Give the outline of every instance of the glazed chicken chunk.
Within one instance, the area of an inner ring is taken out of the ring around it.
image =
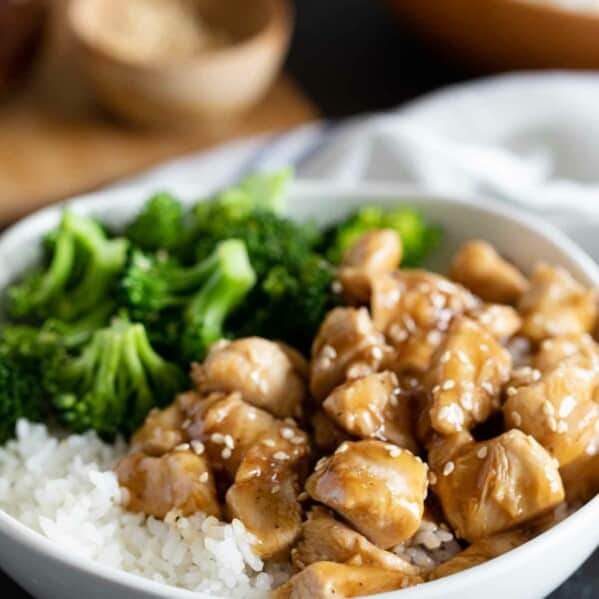
[[[236,475],[234,484],[230,487],[226,495],[226,504],[231,517],[239,519],[256,539],[253,548],[256,554],[264,559],[286,557],[301,531],[302,519],[302,510],[298,500],[300,485],[304,478],[309,449],[307,435],[293,425],[284,422],[275,435],[266,435],[251,447],[244,456]]]
[[[559,504],[564,499],[564,491],[556,463],[545,449],[533,438],[518,430],[511,430],[489,441],[464,443],[449,454],[449,459],[442,459],[443,451],[430,461],[437,481],[431,487],[440,500],[446,518],[458,537],[471,542],[502,532],[542,514]]]
[[[540,342],[544,339],[569,334],[578,334],[591,332],[595,325],[597,314],[597,292],[583,287],[565,269],[541,263],[535,268],[528,291],[523,295],[519,303],[518,308],[524,320],[521,333],[536,342]]]
[[[397,376],[393,372],[386,371],[352,380],[336,388],[323,403],[323,407],[329,416],[343,429],[353,436],[363,439],[377,439],[390,442],[417,453],[418,447],[412,435],[412,418],[409,398],[401,393]]]
[[[303,524],[301,538],[292,552],[292,563],[297,570],[301,570],[316,562],[325,561],[371,566],[412,575],[416,575],[420,573],[419,569],[393,552],[382,550],[349,526],[335,518],[332,513],[322,507],[314,507]]]
[[[583,368],[599,372],[599,346],[588,333],[581,334],[565,335],[543,341],[540,346],[538,353],[534,356],[534,364],[536,368],[542,371],[547,371],[554,368],[564,361],[575,357],[580,366]]]
[[[518,428],[531,435],[563,466],[573,461],[586,452],[599,430],[599,405],[593,399],[594,390],[596,385],[596,376],[594,372],[579,366],[577,356],[572,356],[551,370],[542,374],[538,382],[515,388],[508,388],[508,396],[503,408],[505,421],[508,427]]]
[[[226,471],[230,477],[234,477],[243,458],[249,449],[262,437],[268,433],[272,436],[276,435],[280,428],[279,421],[266,411],[251,405],[242,400],[240,393],[233,393],[215,401],[211,402],[203,414],[201,420],[201,438],[206,448],[207,454],[215,471]]]
[[[276,590],[271,594],[272,599],[341,599],[368,595],[406,588],[423,582],[422,578],[371,566],[359,566],[323,561],[312,564],[291,578],[289,582]]]
[[[324,504],[338,513],[372,542],[384,549],[394,546],[413,535],[419,527],[424,508],[424,501],[427,491],[427,466],[409,451],[380,441],[344,442],[331,457],[322,459],[306,483],[306,491],[314,500]]]
[[[430,573],[430,579],[434,580],[457,573],[483,563],[491,559],[499,556],[521,545],[529,540],[531,535],[526,531],[516,530],[487,537],[474,542],[467,548],[452,558],[438,566]]]
[[[585,453],[580,455],[577,459],[560,469],[560,471],[566,494],[566,498],[568,502],[573,502],[586,501],[594,497],[599,491],[599,433],[589,444]]]
[[[230,392],[239,391],[246,402],[263,409],[280,418],[302,416],[302,405],[307,393],[307,387],[304,379],[295,367],[289,353],[278,344],[258,337],[249,337],[226,343],[219,343],[211,350],[203,365],[196,364],[192,369],[192,378],[201,394],[215,391]]]
[[[322,454],[331,454],[343,441],[351,440],[350,436],[335,423],[322,408],[316,408],[310,418],[313,447]]]
[[[187,440],[187,436],[183,429],[184,415],[179,405],[175,402],[163,410],[153,409],[147,416],[144,423],[132,437],[130,443],[132,449],[141,451],[151,456],[159,456],[170,451]]]
[[[409,372],[423,373],[429,368],[432,355],[440,344],[453,317],[479,306],[479,301],[466,289],[436,274],[418,270],[397,271],[385,276],[379,277],[373,284],[371,307],[374,324],[382,332],[395,351],[394,357],[391,367],[396,373]]]
[[[310,389],[316,399],[322,400],[337,386],[346,380],[378,371],[390,349],[385,343],[382,335],[374,326],[366,308],[335,308],[327,315],[320,328],[313,344],[310,380]]]
[[[520,329],[522,325],[522,320],[517,311],[510,306],[498,304],[483,304],[467,314],[489,332],[492,336],[501,341],[507,340],[514,336]]]
[[[172,510],[176,510],[185,517],[199,511],[217,517],[221,514],[212,473],[205,456],[195,454],[186,444],[171,452],[158,457],[148,456],[141,453],[133,453],[123,458],[117,466],[116,472],[120,485],[127,489],[129,499],[127,505],[129,510],[163,518]]]
[[[439,433],[447,435],[464,430],[470,430],[475,424],[485,421],[493,411],[499,409],[499,399],[502,385],[509,377],[511,366],[511,355],[484,329],[471,319],[462,316],[455,319],[452,323],[445,340],[434,356],[430,371],[425,378],[428,400],[427,406],[421,417],[421,434],[425,436],[426,425],[430,420],[430,426]]]
[[[485,301],[504,304],[513,304],[517,302],[528,287],[528,282],[522,273],[515,267],[501,257],[490,243],[478,240],[472,240],[463,245],[454,257],[450,270],[450,277],[455,281],[461,284]]]
[[[372,281],[384,274],[390,273],[398,267],[402,254],[402,245],[398,234],[391,230],[376,230],[365,234],[345,252],[338,273],[338,277],[343,289],[344,294],[351,302],[367,304],[370,299]]]

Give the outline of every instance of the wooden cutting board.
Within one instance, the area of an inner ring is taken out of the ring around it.
[[[238,121],[212,125],[211,130],[183,131],[149,130],[137,129],[115,120],[103,112],[94,102],[92,95],[84,87],[69,59],[68,47],[52,36],[27,87],[0,105],[0,227],[47,203],[94,188],[140,171],[167,159],[194,151],[203,150],[223,142],[264,132],[290,128],[317,118],[317,110],[292,81],[284,75],[279,78],[262,102]]]

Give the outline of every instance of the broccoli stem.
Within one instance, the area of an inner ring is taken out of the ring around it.
[[[78,356],[73,356],[65,351],[49,364],[48,373],[45,386],[52,398],[52,403],[63,423],[73,430],[81,432],[92,428],[105,438],[111,438],[118,433],[130,434],[143,420],[150,409],[170,401],[175,393],[184,385],[184,375],[176,366],[165,361],[156,354],[149,344],[144,326],[118,317],[110,325],[96,332],[83,348]]]
[[[59,319],[51,318],[44,322],[42,326],[42,331],[59,335],[64,346],[68,348],[75,348],[88,341],[95,331],[105,326],[116,309],[116,303],[112,301],[108,301],[97,306],[77,320],[71,322],[67,322]]]
[[[123,356],[132,384],[136,397],[133,407],[133,413],[130,415],[132,423],[139,424],[154,405],[153,397],[151,392],[142,357],[140,356],[138,339],[139,333],[139,328],[143,331],[143,327],[137,326],[132,326],[126,331],[123,346]]]
[[[13,286],[9,291],[9,297],[11,304],[11,312],[15,318],[22,318],[32,315],[49,303],[63,292],[68,282],[75,260],[75,241],[73,236],[69,233],[62,231],[56,236],[53,254],[48,269],[44,272],[34,272],[20,284]]]
[[[211,259],[213,272],[200,290],[191,300],[186,310],[186,320],[188,324],[188,332],[184,341],[184,353],[190,358],[202,358],[208,346],[223,336],[223,326],[227,317],[240,303],[255,283],[256,275],[250,263],[245,244],[239,240],[228,240],[219,244]]]

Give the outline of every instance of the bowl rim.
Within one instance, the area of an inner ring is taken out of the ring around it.
[[[215,60],[228,60],[239,56],[248,51],[257,49],[270,39],[280,41],[285,49],[288,46],[293,28],[294,16],[294,11],[290,0],[262,0],[269,12],[266,23],[261,28],[242,40],[217,48],[207,49],[191,56],[176,60],[138,61],[125,57],[119,56],[103,46],[94,42],[80,27],[75,14],[79,4],[96,0],[74,0],[67,6],[65,22],[71,37],[87,52],[97,56],[107,63],[129,69],[135,72],[151,74],[176,72],[176,71],[204,66]]]
[[[395,198],[413,203],[443,201],[485,214],[489,217],[500,217],[545,238],[578,266],[588,279],[599,286],[599,266],[573,241],[553,225],[532,214],[502,203],[477,196],[459,197],[410,185],[390,183],[333,183],[298,179],[292,186],[289,195],[322,194],[329,201],[343,201],[343,196],[354,196]],[[174,599],[217,599],[213,596],[161,583],[115,567],[109,566],[56,544],[42,534],[24,524],[0,508],[0,534],[36,553],[87,575],[159,598],[168,596]],[[552,527],[506,553],[481,564],[446,577],[402,590],[402,597],[417,599],[418,594],[430,590],[431,597],[441,590],[456,592],[466,580],[471,584],[484,579],[493,570],[508,571],[527,553],[540,549],[541,545],[555,540],[568,528],[574,528],[593,514],[599,515],[599,494]],[[157,185],[137,183],[114,189],[108,188],[62,201],[32,213],[5,230],[0,236],[0,249],[30,228],[43,229],[40,225],[49,218],[57,216],[66,205],[77,209],[83,207],[86,212],[93,213],[99,210],[108,210],[127,197],[134,196],[134,206],[141,205],[144,200],[143,195],[150,189],[155,190]],[[370,596],[390,599],[400,595],[398,590]],[[198,183],[187,183],[184,188],[191,192],[201,189]]]
[[[581,20],[596,22],[599,24],[599,11],[594,11],[588,8],[569,8],[565,6],[561,6],[548,1],[544,2],[540,0],[502,0],[505,4],[509,4],[513,5],[540,13],[569,18],[575,20]]]

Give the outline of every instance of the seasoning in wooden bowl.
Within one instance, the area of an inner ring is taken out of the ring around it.
[[[290,36],[292,19],[288,0],[72,0],[68,14],[68,23],[81,70],[90,83],[99,101],[112,111],[133,121],[146,124],[164,124],[186,127],[230,118],[246,110],[264,95],[277,73],[286,52]]]

